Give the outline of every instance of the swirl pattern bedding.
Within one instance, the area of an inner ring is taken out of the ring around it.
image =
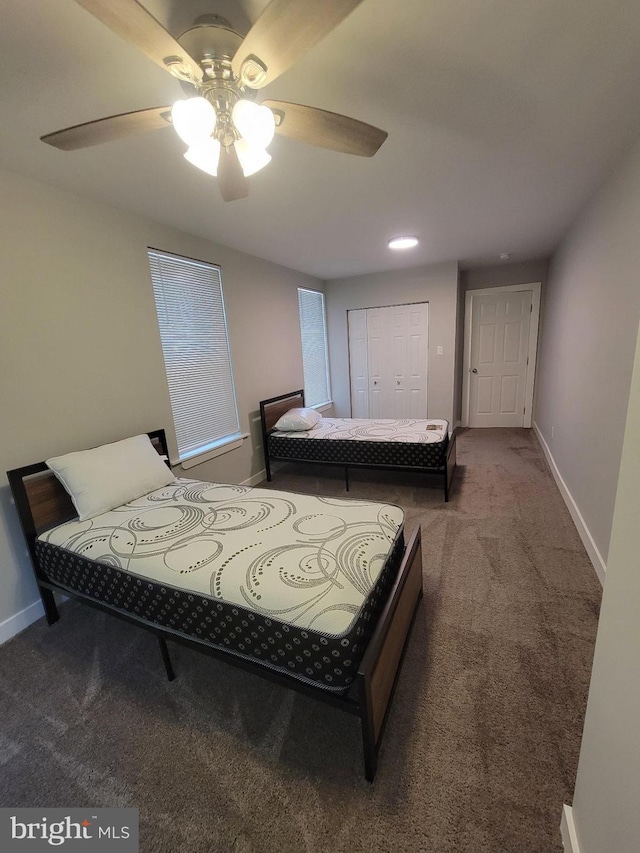
[[[154,623],[225,648],[336,692],[348,689],[397,572],[403,549],[403,511],[390,504],[317,497],[276,491],[179,479],[170,485],[87,521],[70,521],[40,535],[36,545],[43,569],[52,581]]]
[[[447,420],[323,418],[314,428],[305,431],[293,432],[272,431],[268,436],[268,448],[270,457],[274,459],[286,459],[348,465],[360,465],[439,469],[445,465],[449,425]]]
[[[425,444],[441,442],[448,434],[448,421],[440,419],[431,420],[419,419],[362,419],[340,418],[322,418],[317,425],[308,430],[293,432],[275,431],[271,434],[277,437],[338,440],[390,442]]]

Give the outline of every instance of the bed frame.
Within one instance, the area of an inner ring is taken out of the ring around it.
[[[363,743],[365,776],[370,783],[374,780],[379,752],[391,704],[412,626],[423,591],[420,526],[416,528],[406,544],[399,570],[380,618],[363,656],[353,683],[346,694],[334,695],[287,674],[268,669],[258,661],[243,658],[224,649],[160,626],[126,612],[114,608],[48,580],[38,562],[35,546],[36,537],[46,529],[78,517],[70,498],[44,461],[6,472],[27,544],[35,576],[48,624],[53,625],[60,617],[54,593],[76,598],[91,606],[148,630],[157,636],[167,677],[171,682],[175,676],[166,640],[170,639],[256,674],[262,677],[335,706],[360,718]],[[148,434],[160,455],[168,457],[164,430],[158,430]]]
[[[344,469],[346,491],[349,491],[349,468],[353,467],[418,472],[440,477],[443,485],[445,502],[449,501],[451,485],[456,467],[456,445],[457,433],[455,429],[449,439],[443,463],[439,468],[380,464],[374,465],[369,462],[351,462],[347,465],[341,462],[318,460],[311,460],[300,457],[270,454],[268,437],[278,419],[291,408],[304,406],[304,388],[296,391],[270,398],[259,403],[266,477],[268,481],[272,480],[271,462],[276,460],[338,466]]]

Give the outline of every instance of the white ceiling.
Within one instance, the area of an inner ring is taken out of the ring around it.
[[[336,29],[263,92],[268,97],[305,103],[354,117],[387,130],[390,136],[373,159],[338,154],[277,137],[271,145],[272,164],[250,179],[250,198],[223,204],[214,181],[183,160],[184,147],[171,128],[74,152],[61,152],[38,141],[42,134],[111,114],[171,103],[183,94],[176,81],[71,0],[0,0],[0,165],[324,279],[458,259],[463,267],[496,263],[499,253],[509,252],[513,261],[543,257],[552,251],[578,210],[640,131],[640,2],[627,0],[366,0]],[[176,36],[204,11],[222,14],[244,32],[266,4],[265,0],[144,0],[144,5]],[[403,232],[420,236],[420,247],[404,254],[390,253],[386,240]]]

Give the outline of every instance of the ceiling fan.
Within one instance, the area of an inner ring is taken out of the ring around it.
[[[363,0],[272,0],[244,38],[224,19],[215,15],[202,16],[176,40],[137,0],[75,0],[81,6],[179,80],[187,97],[174,104],[111,116],[56,131],[41,137],[42,141],[62,150],[78,149],[172,124],[188,147],[185,158],[208,173],[217,176],[221,195],[226,202],[248,196],[248,177],[272,159],[266,150],[274,133],[331,150],[368,157],[373,156],[388,136],[386,132],[358,120],[309,106],[274,100],[255,101],[259,90],[268,85],[341,22]]]

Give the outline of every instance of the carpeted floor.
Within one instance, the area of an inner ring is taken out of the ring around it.
[[[405,507],[409,526],[422,524],[425,596],[413,630],[385,736],[376,781],[372,786],[364,781],[358,719],[171,643],[178,679],[167,683],[154,637],[91,609],[70,603],[62,607],[62,620],[50,629],[41,620],[0,649],[0,806],[137,806],[140,811],[142,853],[392,853],[559,853],[561,804],[571,801],[597,623],[600,587],[531,429],[466,430],[459,438],[459,466],[450,503],[443,503],[441,490],[423,488],[419,475],[367,472],[353,473],[351,495],[395,502]],[[277,473],[272,487],[330,495],[344,495],[340,471],[290,466]]]

